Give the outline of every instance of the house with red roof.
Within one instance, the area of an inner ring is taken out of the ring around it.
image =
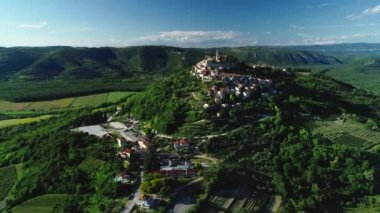
[[[173,144],[175,150],[177,151],[181,150],[181,149],[186,147],[186,149],[189,145],[189,142],[185,139],[181,139],[174,141]]]

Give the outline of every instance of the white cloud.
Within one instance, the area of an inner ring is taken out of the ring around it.
[[[333,5],[329,3],[320,3],[322,4],[314,5],[307,5],[306,7],[307,9],[320,8],[325,7]]]
[[[320,4],[316,7],[324,7],[332,5],[329,3],[323,3],[321,4]]]
[[[142,36],[138,38],[128,41],[129,45],[150,44],[171,45],[175,46],[190,47],[203,47],[226,46],[238,46],[253,45],[257,43],[255,39],[249,37],[249,35],[236,31],[188,31],[176,30],[174,31],[169,31],[161,32],[154,34],[146,36]]]
[[[371,15],[380,14],[380,4],[374,7],[365,9],[362,13],[364,15]]]
[[[44,27],[48,25],[49,24],[45,21],[41,22],[32,24],[28,23],[29,24],[19,24],[18,27],[21,28],[39,29]]]
[[[353,21],[356,20],[360,19],[362,16],[363,15],[354,14],[350,14],[346,16],[346,18]]]
[[[219,40],[228,40],[233,39],[239,36],[240,34],[239,32],[229,31],[170,31],[168,32],[159,32],[159,33],[147,36],[140,37],[139,39],[149,41],[167,41],[188,42],[199,42]]]
[[[353,27],[357,28],[364,27],[377,26],[380,24],[374,23],[364,23],[362,24],[355,24],[337,25],[320,25],[310,26],[306,26],[290,25],[289,28],[295,30],[316,29],[327,29],[344,28],[353,28]]]
[[[380,4],[373,7],[369,8],[368,8],[364,10],[359,14],[355,14],[355,13],[347,15],[346,18],[348,18],[350,20],[357,20],[364,17],[365,16],[375,15],[380,14]]]

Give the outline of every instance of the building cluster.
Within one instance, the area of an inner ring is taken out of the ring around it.
[[[194,67],[192,71],[192,74],[197,77],[204,81],[210,81],[214,79],[218,78],[221,72],[228,70],[230,70],[235,65],[232,63],[227,61],[227,56],[222,55],[221,56],[217,50],[215,57],[207,57],[203,60],[197,63]]]
[[[206,82],[215,82],[209,90],[209,96],[213,99],[213,103],[206,103],[202,106],[206,109],[211,107],[222,108],[234,108],[240,106],[242,101],[255,97],[260,97],[264,99],[268,98],[272,94],[276,93],[272,79],[264,79],[250,75],[238,74],[243,72],[245,70],[233,70],[239,67],[225,61],[226,57],[221,55],[217,52],[215,57],[209,57],[201,61],[195,65],[192,71],[193,75]],[[218,117],[221,114],[217,113]],[[258,67],[262,65],[257,65]]]
[[[173,142],[173,146],[176,152],[184,151],[188,151],[189,147],[189,142],[185,139],[178,139],[180,140],[176,140]]]
[[[163,176],[171,177],[188,176],[193,176],[197,174],[197,172],[192,162],[188,160],[182,159],[180,156],[176,155],[171,155],[166,153],[162,153],[158,155],[158,157],[160,164],[160,174]]]
[[[118,122],[111,122],[110,125],[114,130],[114,132],[117,136],[116,141],[117,141],[117,145],[121,148],[125,148],[128,144],[132,144],[132,149],[137,151],[140,150],[148,150],[151,145],[150,141],[144,134],[141,130],[140,128],[139,121],[129,118],[131,119],[127,119],[126,124],[125,124]]]

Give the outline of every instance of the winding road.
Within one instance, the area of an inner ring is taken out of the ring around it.
[[[124,208],[121,212],[122,213],[128,213],[132,212],[132,211],[138,200],[142,194],[142,190],[140,188],[141,182],[142,184],[143,180],[144,173],[142,169],[140,172],[140,182],[137,187],[135,191],[135,192],[130,196],[134,198],[133,199],[128,201]]]

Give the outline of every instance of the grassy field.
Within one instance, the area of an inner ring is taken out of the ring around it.
[[[109,93],[100,93],[102,94],[98,94],[86,96],[77,97],[72,103],[71,106],[73,107],[90,106],[95,106],[100,104],[106,102],[108,94]]]
[[[0,101],[0,111],[17,111],[22,110],[28,107],[28,106],[32,104],[29,102],[23,102],[17,103],[5,101]]]
[[[67,198],[67,194],[46,194],[48,195],[44,195],[33,198],[15,207],[11,210],[11,212],[16,213],[35,212],[42,213],[52,213],[56,205],[61,203]]]
[[[50,109],[65,108],[69,106],[73,102],[75,98],[66,98],[62,99],[53,100],[49,101],[46,101],[32,102],[29,106],[24,109],[26,110],[37,110]]]
[[[53,117],[50,115],[43,115],[43,116],[28,118],[13,119],[3,120],[0,121],[0,128],[2,128],[17,125],[29,123],[36,122]]]
[[[333,121],[317,121],[312,124],[311,127],[314,134],[320,134],[329,139],[338,143],[347,145],[351,147],[360,147],[366,150],[374,150],[380,148],[380,132],[374,131],[369,130],[365,128],[363,124],[352,120],[342,121],[344,120],[337,120]]]
[[[116,102],[125,97],[129,95],[131,95],[135,93],[136,92],[110,92],[109,94],[108,92],[107,100],[105,101],[110,102]]]
[[[71,107],[96,106],[102,104],[106,102],[116,102],[123,98],[135,93],[131,92],[110,92],[108,93],[103,93],[85,96],[66,98],[47,101],[29,102],[22,102],[18,103],[5,101],[0,101],[0,112],[7,112],[22,111],[27,112],[33,111],[44,110],[61,109]]]
[[[0,168],[0,201],[4,199],[9,190],[11,189],[15,182],[17,178],[17,174],[16,167],[14,166],[10,166],[8,167]]]

